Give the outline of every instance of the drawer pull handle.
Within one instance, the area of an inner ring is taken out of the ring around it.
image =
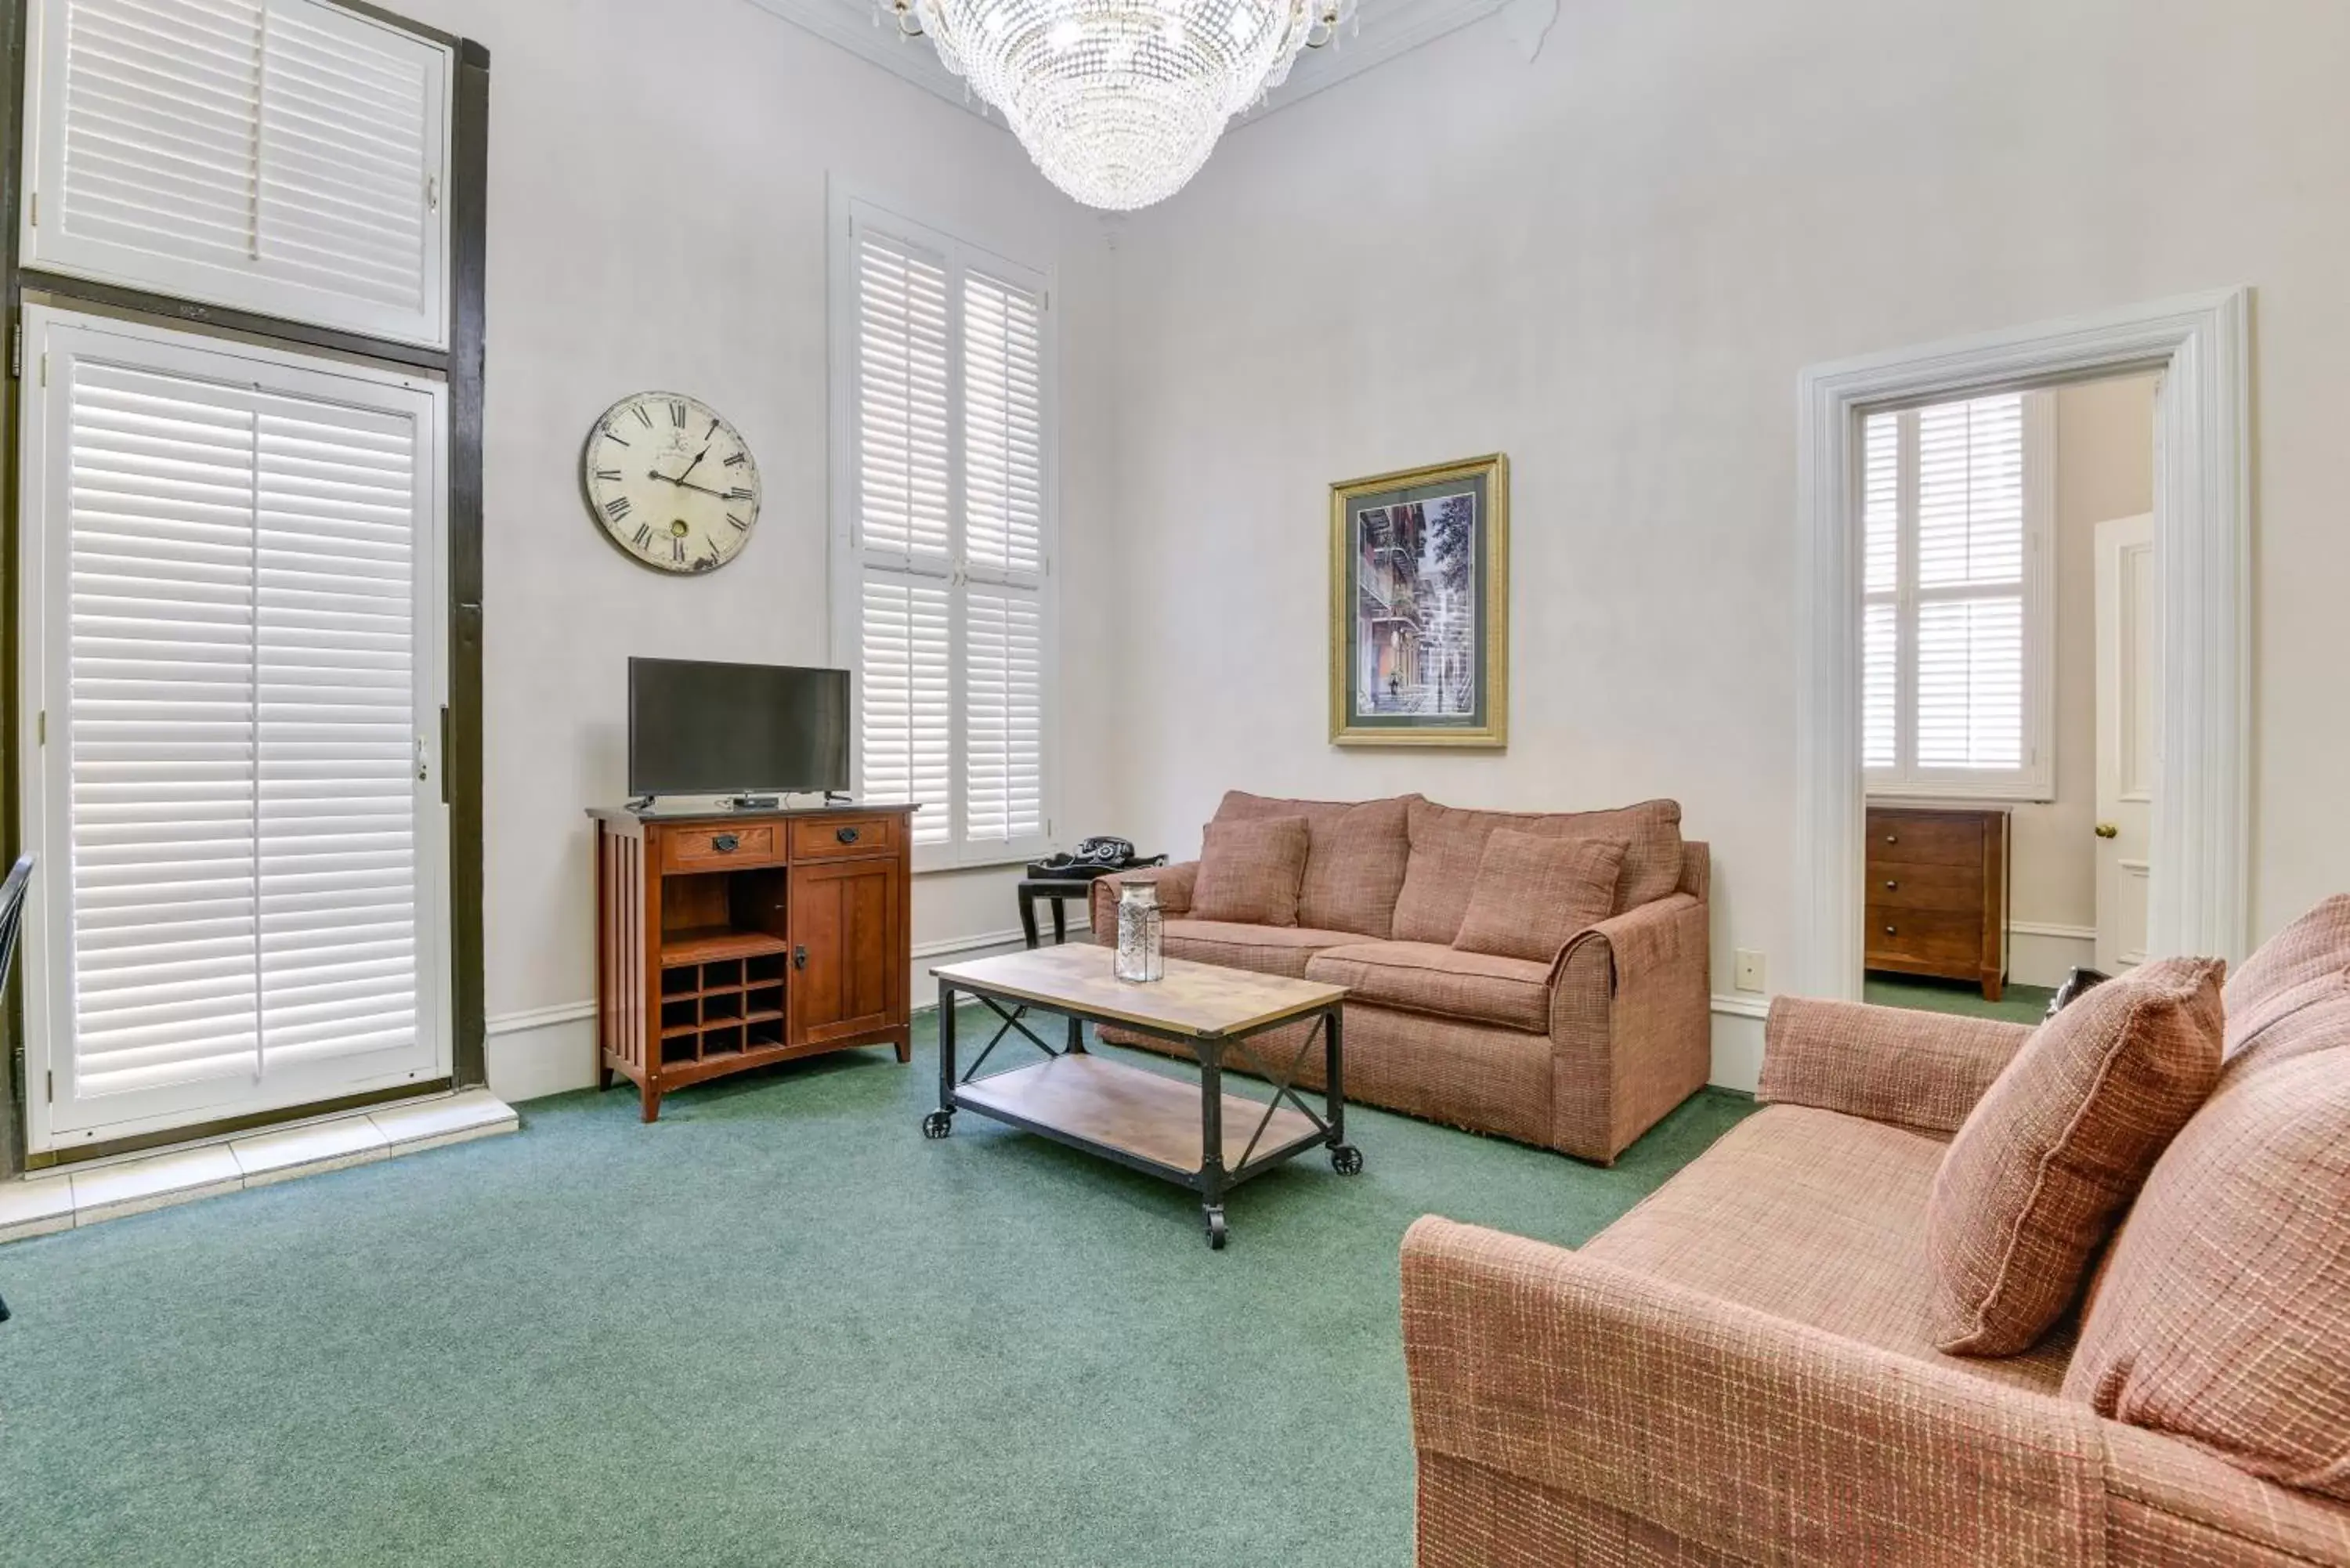
[[[1898,889],[1898,881],[1893,879],[1887,879],[1884,885],[1887,890],[1891,890]]]
[[[1886,934],[1889,936],[1897,934],[1897,929],[1895,926],[1888,924],[1884,929]]]
[[[1898,835],[1888,833],[1885,837],[1885,842],[1888,844],[1893,844],[1898,843]]]
[[[737,835],[731,833],[714,835],[711,841],[713,851],[720,853],[732,853],[739,847],[740,840]]]
[[[795,971],[805,971],[807,960],[807,951],[805,946],[795,946],[793,950],[793,966]]]
[[[859,841],[860,835],[859,830],[855,827],[844,826],[836,830],[836,840],[842,845],[853,845]]]

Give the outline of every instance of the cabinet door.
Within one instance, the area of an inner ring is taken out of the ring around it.
[[[787,984],[788,1044],[817,1044],[889,1027],[897,1019],[901,951],[899,863],[888,859],[795,867],[790,873],[789,919],[794,967]]]

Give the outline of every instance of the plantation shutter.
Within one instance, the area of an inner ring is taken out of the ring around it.
[[[438,347],[444,344],[447,235],[443,194],[452,55],[444,46],[316,0],[39,0],[34,177],[25,234],[26,263],[302,321]]]
[[[2044,770],[2033,689],[2033,661],[2045,659],[2044,587],[2033,574],[2033,524],[2027,450],[2029,394],[2009,394],[1870,417],[1864,444],[1863,743],[1866,765],[1887,781],[2033,789],[2032,774]]]
[[[40,682],[49,729],[44,867],[63,884],[57,954],[70,1031],[63,1127],[132,1119],[151,1109],[257,1097],[291,1103],[325,1076],[379,1075],[440,1058],[430,965],[437,943],[423,820],[423,714],[437,706],[437,655],[429,644],[434,468],[417,393],[387,389],[378,407],[276,386],[229,351],[173,346],[137,363],[145,341],[48,328],[67,347],[53,355],[41,530],[60,564],[44,574],[56,597]]]
[[[951,864],[1040,852],[1046,837],[1048,436],[1045,300],[1041,289],[1018,283],[941,235],[923,239],[859,220],[850,227],[847,344],[851,582],[839,601],[855,624],[847,649],[860,670],[858,786],[867,800],[916,800],[917,863]]]

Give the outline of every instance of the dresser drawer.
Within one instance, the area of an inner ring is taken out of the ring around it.
[[[1871,902],[1867,911],[1866,945],[1869,957],[1901,959],[1922,963],[1978,964],[1983,953],[1983,919],[1981,911],[1957,912],[1902,908]]]
[[[1867,872],[1866,898],[1869,904],[1907,910],[1934,910],[1964,913],[1980,918],[1986,894],[1981,865],[1960,867],[1881,861],[1873,861]]]
[[[896,853],[899,818],[893,815],[844,816],[795,818],[789,823],[791,858],[795,861],[824,860],[889,855]]]
[[[1870,810],[1867,815],[1867,861],[1873,872],[1879,864],[1965,866],[1981,868],[1983,863],[1984,826],[1981,817],[1916,812]]]
[[[775,824],[769,822],[735,826],[720,824],[668,826],[663,830],[665,867],[671,870],[717,870],[734,866],[780,863],[784,859]]]

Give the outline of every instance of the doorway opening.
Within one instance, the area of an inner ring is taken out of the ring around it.
[[[1796,983],[1810,994],[1859,999],[1887,893],[1870,861],[1946,870],[1973,854],[1981,883],[1998,867],[2000,911],[1981,917],[1974,990],[2005,1002],[2021,944],[2047,933],[2015,928],[2015,811],[2061,804],[2057,646],[2034,669],[2019,630],[2036,597],[2056,605],[2059,545],[2088,552],[2090,607],[2072,617],[2095,650],[2096,523],[2138,524],[2108,531],[2115,719],[2113,805],[2142,807],[2146,853],[2126,856],[2128,823],[2090,800],[2091,878],[2142,869],[2143,916],[2130,915],[2126,886],[2109,888],[2109,956],[2116,962],[2178,951],[2241,957],[2246,920],[2250,535],[2248,388],[2250,295],[2239,290],[1818,368],[1803,376],[1797,857],[1804,904]],[[2066,398],[2079,400],[2078,425],[2151,403],[2146,505],[2100,498],[2085,540],[2058,535],[2054,463],[2043,463],[2039,489],[2048,543],[2036,576],[2022,530],[1998,513],[2036,504],[2019,473],[1981,502],[1943,475],[1929,496],[1929,469],[2022,467],[2033,428],[2059,431]],[[1869,833],[1869,813],[1877,806],[1973,810],[1977,826],[1921,819],[1894,846]],[[2075,952],[2098,941],[2089,920],[2030,919]],[[2094,718],[2072,749],[2094,766],[2099,745]],[[2004,809],[2003,841],[1994,846],[1982,815]],[[2045,974],[2062,949],[2028,957],[2032,973]],[[1929,945],[1956,950],[1955,923]],[[2078,860],[2059,875],[2078,892]]]
[[[2158,372],[2134,373],[1864,412],[1862,437],[1862,770],[1866,815],[1862,936],[1866,1001],[2032,1023],[2075,967],[2118,972],[2145,956],[2158,669],[2151,618],[2158,606],[2152,526]]]

